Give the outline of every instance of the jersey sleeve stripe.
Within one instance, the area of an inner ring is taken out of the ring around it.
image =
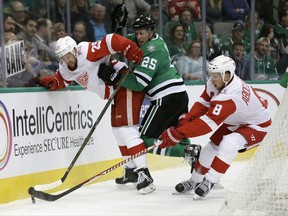
[[[211,119],[206,115],[204,115],[199,118],[208,125],[211,129],[212,130],[213,130],[219,126]]]
[[[146,82],[140,77],[136,75],[136,79],[138,83],[145,87],[149,84]]]
[[[113,54],[117,52],[112,48],[112,40],[113,34],[107,34],[105,39],[107,39],[105,41],[107,45],[107,47],[110,53]]]
[[[148,84],[152,79],[150,76],[145,73],[142,72],[138,70],[134,70],[133,72],[134,72],[136,76],[137,76],[147,83]]]
[[[208,108],[210,107],[210,103],[202,98],[201,96],[198,100],[199,103]]]

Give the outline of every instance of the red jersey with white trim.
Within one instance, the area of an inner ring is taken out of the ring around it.
[[[236,129],[240,126],[256,127],[261,130],[266,131],[265,127],[269,125],[271,120],[271,116],[269,111],[267,102],[256,93],[252,86],[242,80],[237,76],[235,75],[225,88],[223,88],[220,92],[216,89],[211,81],[211,77],[207,82],[205,88],[198,101],[193,105],[188,114],[190,121],[182,126],[178,127],[177,131],[188,137],[195,137],[207,134],[218,127],[222,123],[231,125],[231,129],[235,128]]]
[[[116,34],[107,34],[101,41],[91,42],[82,42],[77,45],[77,67],[75,70],[71,70],[65,62],[61,61],[59,65],[59,72],[63,78],[67,85],[70,81],[75,81],[85,89],[95,92],[102,98],[105,99],[109,98],[113,91],[113,87],[105,85],[105,83],[98,77],[98,73],[99,67],[102,62],[107,64],[110,60],[110,55],[119,52],[123,53],[129,44],[133,43],[133,42],[120,35]]]

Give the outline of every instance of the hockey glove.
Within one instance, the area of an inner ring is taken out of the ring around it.
[[[112,25],[111,29],[112,27],[111,31],[115,33],[121,31],[126,25],[127,24],[128,12],[124,4],[119,4],[117,5],[116,5],[111,14]]]
[[[177,127],[179,127],[185,124],[190,121],[190,118],[189,118],[187,113],[183,113],[178,119],[178,123]]]
[[[39,86],[40,82],[40,78],[38,77],[34,77],[30,79],[27,84],[27,87],[34,87]]]
[[[143,58],[143,52],[137,45],[137,44],[131,41],[131,42],[126,48],[124,51],[124,56],[130,61],[134,61],[134,62],[139,64],[139,62],[140,64]]]
[[[66,87],[64,83],[64,81],[60,74],[57,72],[54,76],[50,76],[42,78],[40,78],[40,86],[42,86],[51,91],[56,91],[54,90],[62,89]]]
[[[121,78],[121,75],[118,70],[117,72],[112,66],[107,66],[106,64],[102,63],[99,68],[98,75],[99,78],[103,80],[106,84],[111,86],[112,85],[116,84]]]
[[[185,136],[177,131],[175,127],[170,127],[162,133],[159,137],[160,140],[162,140],[162,142],[159,146],[159,148],[164,148],[174,146],[182,140]]]

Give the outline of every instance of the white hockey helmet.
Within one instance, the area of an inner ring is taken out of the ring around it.
[[[76,48],[77,44],[76,41],[69,36],[65,36],[65,37],[58,39],[58,40],[56,44],[56,48],[55,52],[58,58],[62,58],[64,56],[68,53],[71,52],[76,58],[76,52],[74,48]]]
[[[222,55],[215,57],[209,64],[209,69],[208,67],[209,74],[218,73],[220,73],[224,82],[226,83],[229,82],[234,75],[235,70],[236,68],[234,60],[229,57]],[[225,74],[228,70],[229,71],[231,76],[229,81],[224,81]]]

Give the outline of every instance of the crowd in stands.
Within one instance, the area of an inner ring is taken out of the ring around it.
[[[141,14],[149,15],[155,21],[157,30],[165,41],[170,54],[171,60],[185,81],[194,80],[207,80],[207,74],[207,65],[203,67],[204,62],[209,63],[212,59],[221,54],[229,56],[236,61],[236,74],[245,80],[280,80],[287,69],[288,49],[288,0],[279,0],[277,5],[269,5],[269,0],[257,0],[254,21],[255,26],[254,37],[254,52],[251,53],[251,0],[206,0],[206,16],[205,43],[203,39],[203,30],[201,13],[202,7],[200,0],[162,0],[160,14],[158,0],[126,0],[125,5],[128,12],[128,19],[124,34],[133,33],[132,25],[136,18]],[[3,0],[3,22],[5,43],[10,44],[16,41],[23,40],[25,45],[24,57],[25,71],[7,78],[8,87],[34,86],[33,78],[53,74],[57,70],[58,62],[54,52],[56,40],[69,34],[78,44],[82,41],[92,41],[101,40],[103,36],[114,31],[111,27],[111,21],[110,16],[113,9],[116,5],[123,3],[123,0],[39,0],[35,1],[29,0]],[[214,24],[224,22],[226,32],[229,28],[228,34],[214,33],[219,31]],[[277,19],[270,17],[276,7]],[[254,55],[254,69],[251,68],[252,55]],[[67,3],[70,9],[67,14]],[[207,49],[203,55],[203,47]],[[159,32],[161,26],[164,32]],[[159,20],[163,21],[159,25]]]

